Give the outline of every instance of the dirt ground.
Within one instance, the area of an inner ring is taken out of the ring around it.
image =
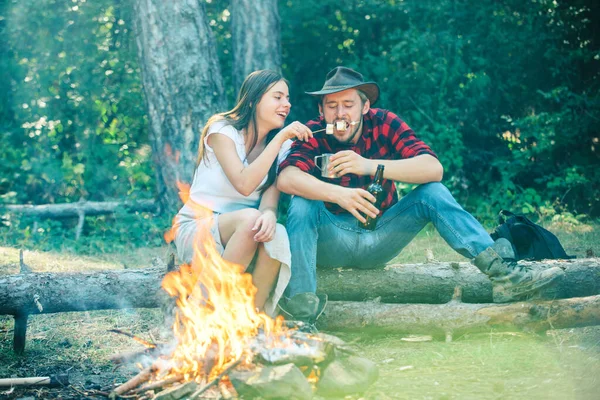
[[[392,335],[375,335],[366,337],[360,334],[339,332],[330,332],[351,343],[361,355],[374,361],[379,366],[379,380],[366,393],[350,396],[345,399],[575,399],[596,399],[600,388],[600,326],[574,329],[551,331],[543,336],[519,332],[475,334],[457,338],[451,343],[435,341],[419,342],[407,341],[407,337]],[[104,311],[35,316],[30,322],[26,352],[21,358],[12,354],[12,321],[7,317],[0,318],[0,377],[47,376],[57,374],[68,374],[70,386],[56,388],[18,389],[1,388],[0,397],[13,398],[59,399],[106,398],[100,392],[109,392],[115,385],[126,381],[139,370],[133,365],[117,368],[109,359],[110,355],[142,347],[130,339],[106,331],[113,328],[123,329],[147,339],[160,339],[160,331],[156,328],[162,320],[158,310],[139,310],[135,311]]]

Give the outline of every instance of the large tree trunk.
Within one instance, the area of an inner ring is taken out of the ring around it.
[[[138,49],[150,125],[150,134],[157,177],[157,188],[160,203],[170,212],[176,211],[180,204],[178,194],[177,181],[191,182],[195,165],[200,132],[208,117],[218,111],[222,111],[226,105],[221,74],[212,32],[208,24],[203,2],[194,0],[134,0],[134,10]]]
[[[233,81],[235,90],[238,90],[246,76],[253,71],[261,69],[271,69],[279,72],[281,68],[281,53],[280,24],[277,0],[232,0],[232,18],[231,22],[232,32],[233,66]]]

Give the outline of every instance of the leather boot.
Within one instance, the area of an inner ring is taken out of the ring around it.
[[[513,261],[509,261],[500,256],[499,252],[505,254],[509,254],[505,243],[500,241],[503,240],[510,244],[506,239],[499,239],[500,243],[496,243],[485,250],[472,260],[473,264],[490,278],[493,288],[493,302],[500,303],[530,299],[554,298],[556,294],[545,290],[557,282],[557,279],[564,275],[563,269],[556,267],[542,269],[532,268],[521,265]]]
[[[278,305],[281,315],[283,315],[286,320],[296,322],[302,322],[298,325],[299,329],[312,332],[316,332],[315,322],[323,314],[327,301],[327,295],[315,295],[317,294],[307,292],[294,295],[290,299],[282,298]]]

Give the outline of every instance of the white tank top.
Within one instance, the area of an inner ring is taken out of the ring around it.
[[[212,134],[217,133],[222,134],[232,139],[235,145],[238,157],[242,161],[244,166],[248,166],[244,135],[225,121],[217,121],[210,126],[204,141],[205,155],[196,170],[190,190],[190,200],[215,212],[224,213],[235,211],[245,208],[258,208],[260,201],[259,189],[267,180],[267,175],[255,191],[248,196],[244,196],[238,192],[229,180],[217,159],[212,148],[208,144],[208,137]],[[285,152],[289,152],[291,141],[283,146],[278,158],[278,162],[283,160]],[[179,213],[186,213],[188,207],[184,206]]]

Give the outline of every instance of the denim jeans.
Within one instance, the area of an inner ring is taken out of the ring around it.
[[[356,218],[348,213],[337,215],[328,211],[322,201],[310,200],[297,196],[292,197],[288,211],[287,228],[290,240],[292,260],[292,276],[286,292],[288,298],[300,293],[316,292],[316,266],[339,267],[372,268],[385,264],[393,258],[431,221],[442,237],[455,251],[468,258],[473,258],[493,244],[493,240],[479,222],[459,205],[449,191],[443,184],[435,182],[419,186],[380,216],[374,231],[368,231],[358,227]]]

